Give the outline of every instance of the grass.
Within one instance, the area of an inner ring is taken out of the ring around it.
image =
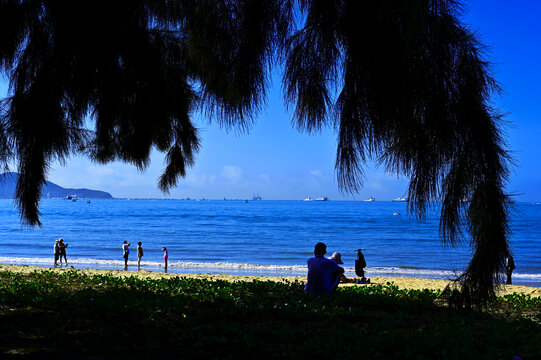
[[[473,311],[450,309],[443,304],[440,291],[424,290],[401,290],[392,284],[340,288],[334,296],[315,298],[304,296],[302,283],[250,282],[231,282],[180,278],[157,280],[94,275],[90,276],[74,271],[62,274],[45,271],[26,275],[4,271],[0,275],[0,357],[17,359],[50,357],[85,358],[153,358],[157,357],[223,359],[239,357],[269,359],[295,358],[443,359],[512,359],[515,355],[527,359],[541,359],[541,299],[516,294],[494,299],[484,308]]]

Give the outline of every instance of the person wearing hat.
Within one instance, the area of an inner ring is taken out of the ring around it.
[[[338,252],[334,252],[331,257],[327,259],[334,261],[336,264],[340,265],[344,264],[342,260],[341,259],[341,254]],[[350,279],[345,276],[343,272],[340,275],[339,282],[346,283],[359,283],[361,282],[357,279]]]
[[[320,242],[315,245],[313,258],[308,259],[307,263],[308,267],[307,282],[305,286],[305,293],[308,295],[319,296],[327,294],[332,294],[336,289],[340,279],[340,275],[344,273],[344,269],[338,266],[335,262],[324,257],[326,253],[326,245]]]

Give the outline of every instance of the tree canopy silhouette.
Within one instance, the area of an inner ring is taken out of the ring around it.
[[[485,300],[501,280],[505,259],[509,255],[508,234],[509,199],[504,192],[509,160],[501,134],[500,114],[490,106],[490,98],[498,89],[476,34],[460,22],[461,3],[450,0],[375,1],[339,0],[228,0],[174,0],[159,2],[144,0],[73,2],[62,0],[5,0],[0,3],[0,67],[11,81],[8,97],[3,100],[0,128],[0,156],[5,165],[15,160],[20,174],[16,192],[22,220],[33,226],[39,224],[39,195],[50,162],[81,152],[102,163],[118,159],[145,169],[152,148],[166,152],[167,166],[157,185],[166,192],[193,162],[199,146],[197,131],[191,120],[194,110],[202,108],[228,126],[246,128],[265,98],[269,69],[279,60],[283,60],[285,98],[294,108],[294,120],[300,130],[316,131],[328,123],[338,128],[337,175],[342,190],[356,192],[362,184],[363,166],[368,157],[376,158],[388,171],[409,176],[409,208],[422,218],[434,200],[441,203],[441,231],[443,239],[452,246],[469,239],[473,254],[470,264],[459,280],[474,302]],[[299,27],[293,27],[295,19],[302,19]]]

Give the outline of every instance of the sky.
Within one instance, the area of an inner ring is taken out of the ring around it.
[[[387,201],[405,194],[409,179],[386,173],[372,162],[366,163],[364,187],[355,194],[344,194],[339,191],[336,179],[335,163],[337,135],[334,129],[328,128],[311,135],[297,131],[291,122],[292,109],[287,109],[283,101],[279,72],[273,75],[265,106],[256,116],[249,132],[229,131],[201,116],[194,117],[194,122],[199,129],[201,149],[196,158],[196,163],[169,193],[165,194],[157,189],[157,180],[164,168],[163,154],[154,152],[150,166],[142,173],[133,166],[117,162],[104,165],[94,163],[84,157],[72,157],[63,164],[53,163],[48,173],[48,180],[64,187],[97,189],[109,192],[115,197],[141,198],[250,199],[256,193],[266,200],[299,200],[309,197],[327,196],[331,200],[362,200],[372,196],[378,201]],[[505,113],[504,132],[507,146],[515,162],[506,191],[514,195],[517,201],[541,201],[541,153],[538,148],[541,137],[541,112],[538,102],[541,91],[541,26],[538,21],[541,14],[541,1],[475,0],[468,3],[463,22],[479,33],[484,44],[489,47],[488,58],[493,64],[494,74],[503,89],[503,94],[493,98],[493,105]],[[0,85],[0,93],[6,94],[6,83]]]

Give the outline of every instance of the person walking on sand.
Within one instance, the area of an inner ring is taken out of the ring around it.
[[[515,268],[515,265],[513,257],[510,254],[506,259],[506,270],[507,280],[506,284],[512,285],[512,273]]]
[[[57,239],[54,244],[54,249],[53,247],[54,253],[54,267],[56,267],[59,265],[57,264],[59,257],[60,253],[59,242]]]
[[[168,260],[168,251],[166,247],[164,247],[160,250],[164,252],[164,272],[166,272],[167,274]]]
[[[307,282],[305,286],[305,293],[308,295],[318,296],[333,293],[336,289],[340,279],[340,275],[344,273],[344,269],[338,266],[335,262],[324,257],[326,253],[326,245],[320,242],[315,245],[313,258],[308,259],[307,263],[308,267]]]
[[[58,241],[59,251],[59,259],[61,267],[62,265],[62,257],[64,257],[66,267],[68,265],[66,251],[67,246],[68,248],[68,244],[63,242],[65,241],[61,237]]]
[[[125,269],[127,269],[128,264],[128,260],[130,251],[129,249],[130,243],[126,241],[124,241],[123,245],[122,245],[124,261],[125,261]]]
[[[141,259],[144,255],[143,249],[142,246],[142,242],[138,242],[137,251],[137,255],[138,261],[137,266],[138,264],[138,269],[140,269],[140,265]]]

